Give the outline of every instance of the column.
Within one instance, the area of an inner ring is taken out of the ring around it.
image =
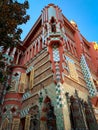
[[[16,64],[18,64],[20,54],[22,53],[18,50],[18,56],[17,54]]]
[[[8,48],[5,54],[8,55],[10,51],[10,48]]]
[[[13,48],[13,50],[11,54],[11,57],[13,57],[13,59],[16,51],[16,48]]]

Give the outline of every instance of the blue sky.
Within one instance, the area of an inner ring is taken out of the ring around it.
[[[31,28],[34,24],[41,13],[41,11],[44,7],[50,3],[54,3],[54,4],[59,6],[61,8],[62,12],[69,21],[72,20],[74,20],[76,22],[81,33],[88,41],[98,41],[98,0],[28,0],[29,2],[30,9],[26,12],[30,15],[30,19],[26,24],[22,25],[23,32],[21,36],[22,41],[23,40],[30,30]],[[19,2],[23,2],[25,0],[18,0]]]

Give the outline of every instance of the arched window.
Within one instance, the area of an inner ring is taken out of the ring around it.
[[[45,34],[47,31],[47,25],[45,23]]]
[[[54,108],[51,103],[51,100],[47,95],[44,101],[46,108],[47,112],[46,110],[46,115],[47,119],[46,122],[47,126],[47,130],[57,130],[56,123],[56,117],[54,113]],[[43,107],[43,109],[44,109],[44,108]]]
[[[90,100],[87,104],[87,102],[84,102],[84,109],[86,122],[89,130],[98,130],[98,126],[97,123],[93,110],[92,106],[90,102]]]
[[[71,104],[70,107],[70,116],[71,128],[74,129],[75,129],[75,122],[73,114],[73,108]]]
[[[20,119],[20,121],[19,130],[24,130],[25,128],[25,118],[26,117]]]
[[[22,54],[20,54],[19,57],[18,64],[21,65],[22,63]]]
[[[31,54],[32,51],[30,47],[30,52],[29,59],[33,58],[32,57],[32,52]]]
[[[68,47],[68,50],[71,50],[70,45],[70,41],[68,39],[67,43]]]
[[[42,49],[42,37],[40,40],[40,52]]]
[[[56,130],[57,129],[56,126],[56,117],[54,113],[54,108],[51,104],[51,102],[46,105],[48,105],[47,108],[48,106],[47,119],[47,124],[48,130]]]
[[[34,57],[35,53],[35,44],[33,47],[33,53],[32,51]]]
[[[14,57],[13,63],[16,64],[17,59],[18,55],[18,54],[16,50]]]
[[[55,34],[56,30],[56,23],[54,17],[52,17],[51,20],[51,32],[54,32]]]
[[[32,107],[29,112],[31,116],[30,125],[30,130],[40,130],[40,126],[39,115],[39,107],[36,105]]]
[[[38,52],[38,41],[36,44],[36,55]]]
[[[86,129],[84,118],[82,111],[82,108],[80,102],[77,97],[75,97],[71,96],[70,99],[70,115],[71,125],[72,129],[81,129],[79,128],[83,129]]]
[[[27,56],[26,63],[28,60],[28,55],[29,55],[27,51],[27,55],[26,58]]]
[[[30,126],[30,130],[39,130],[39,125],[40,127],[39,121],[36,117],[36,114],[34,118],[34,115],[32,118],[31,116]]]

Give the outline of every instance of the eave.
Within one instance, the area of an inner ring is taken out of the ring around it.
[[[36,29],[37,31],[39,27],[41,22],[42,22],[41,19],[42,21],[42,16],[40,14],[40,16],[33,26],[30,31],[27,35],[23,42],[24,49],[25,48],[27,48],[30,44],[30,42],[36,31]]]

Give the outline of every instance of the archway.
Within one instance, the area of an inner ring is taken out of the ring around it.
[[[42,117],[41,115],[41,120],[45,125],[46,123],[46,127],[48,127],[45,129],[50,130],[57,130],[56,121],[56,117],[54,113],[54,108],[51,102],[51,100],[47,95],[45,99],[44,98],[44,103],[42,109],[42,115],[41,113]]]
[[[40,130],[40,126],[39,115],[39,107],[36,105],[34,105],[34,106],[30,108],[29,113],[31,115],[30,122],[30,130]]]

